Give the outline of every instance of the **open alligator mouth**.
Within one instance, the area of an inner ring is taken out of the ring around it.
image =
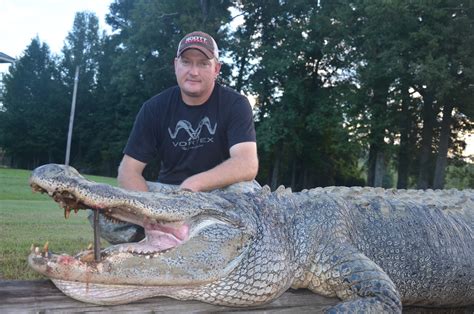
[[[47,245],[42,249],[34,246],[28,260],[31,267],[40,273],[52,279],[61,290],[57,283],[73,282],[86,284],[89,289],[91,283],[100,285],[163,286],[180,286],[192,283],[193,286],[213,282],[230,273],[237,265],[248,248],[253,232],[243,226],[238,215],[233,215],[229,209],[233,204],[218,196],[207,193],[195,193],[183,191],[169,193],[149,192],[134,192],[90,181],[81,176],[74,168],[61,165],[50,164],[35,169],[30,179],[31,190],[49,194],[64,210],[67,218],[72,210],[91,209],[108,219],[120,224],[126,222],[144,227],[145,237],[139,242],[116,244],[99,251],[96,244],[95,251],[90,248],[73,256],[50,253]]]
[[[189,239],[190,228],[189,223],[182,221],[173,222],[159,221],[145,217],[141,225],[144,229],[145,233],[145,237],[140,241],[115,245],[113,251],[120,252],[127,252],[148,257],[152,257],[156,254],[162,253],[181,244]],[[60,206],[64,208],[64,217],[69,219],[71,211],[77,212],[81,209],[88,209],[90,207],[81,202],[71,193],[67,191],[56,191],[50,192],[33,182],[31,185],[33,191],[43,193],[48,193]],[[113,216],[114,208],[102,208],[93,210],[97,213],[101,213],[103,218],[109,223],[120,225],[124,225],[128,222]],[[91,254],[93,254],[92,243],[87,250],[77,254],[76,258],[88,262],[92,260]],[[39,247],[33,247],[32,250],[38,254],[45,256],[49,253],[49,245],[45,244],[41,253]],[[203,226],[199,224],[193,228],[194,232],[199,232],[198,228]],[[94,221],[94,228],[99,228],[100,222]],[[106,249],[100,253],[101,256],[107,254],[109,250]],[[94,239],[95,246],[99,243],[98,239]],[[99,238],[99,233],[94,232],[94,236]],[[95,249],[101,249],[96,246]],[[95,255],[97,261],[99,261]]]

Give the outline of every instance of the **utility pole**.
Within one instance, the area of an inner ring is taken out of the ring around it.
[[[70,156],[70,150],[72,138],[73,123],[74,121],[75,109],[76,103],[77,89],[79,78],[79,66],[80,65],[76,66],[74,82],[73,96],[72,101],[70,114],[69,127],[68,133],[67,144],[65,160],[65,165],[69,166]]]
[[[73,96],[72,100],[70,116],[67,144],[65,161],[65,165],[69,167],[70,155],[70,150],[72,138],[72,134],[75,111],[75,109],[77,92],[77,88],[79,79],[79,66],[80,65],[76,66],[74,82]],[[95,209],[93,212],[94,245],[94,257],[96,262],[100,262],[101,255],[100,250],[100,236],[99,213],[99,209]]]

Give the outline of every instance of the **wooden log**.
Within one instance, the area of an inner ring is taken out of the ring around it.
[[[164,297],[156,297],[143,300],[124,305],[108,306],[101,306],[80,302],[68,297],[58,290],[50,280],[21,281],[13,280],[11,281],[0,281],[0,313],[61,313],[84,312],[115,312],[128,313],[132,312],[149,313],[178,313],[203,312],[208,313],[217,312],[222,313],[241,312],[264,313],[322,313],[326,307],[341,302],[335,298],[327,298],[313,293],[306,289],[288,291],[271,303],[259,307],[249,308],[235,308],[212,305],[196,301],[182,301]],[[410,313],[473,313],[474,307],[464,309],[438,309],[406,308],[403,312]]]

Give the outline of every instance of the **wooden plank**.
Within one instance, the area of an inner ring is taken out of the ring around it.
[[[113,306],[102,306],[79,302],[64,295],[48,280],[37,280],[35,281],[0,281],[0,313],[17,313],[21,312],[50,313],[95,312],[127,312],[180,313],[201,312],[210,313],[214,312],[225,313],[239,312],[246,313],[322,313],[326,307],[341,302],[337,299],[319,296],[307,290],[289,290],[272,303],[254,308],[232,308],[208,304],[197,301],[180,301],[165,297],[157,297],[143,300],[129,304]],[[473,313],[474,307],[466,309],[434,309],[408,308],[404,309],[404,313]]]
[[[157,297],[143,300],[129,304],[113,306],[102,306],[79,302],[64,295],[48,280],[39,280],[35,281],[0,281],[0,313],[39,312],[55,313],[92,311],[99,312],[117,311],[122,312],[165,312],[169,313],[192,312],[241,312],[264,313],[269,311],[283,313],[295,312],[300,313],[321,313],[326,306],[336,304],[340,300],[318,296],[307,290],[288,291],[272,303],[256,308],[232,308],[208,304],[197,301],[182,301],[164,297]]]

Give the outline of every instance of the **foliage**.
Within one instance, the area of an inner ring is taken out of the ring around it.
[[[4,109],[0,113],[0,145],[19,167],[31,168],[40,163],[63,161],[74,69],[80,65],[80,74],[71,163],[82,171],[114,176],[136,114],[144,101],[174,84],[173,61],[178,43],[185,33],[198,29],[208,32],[218,40],[224,63],[219,80],[256,98],[255,115],[260,164],[258,180],[274,187],[284,184],[296,189],[329,185],[373,185],[411,187],[414,181],[421,188],[442,186],[450,156],[458,159],[465,145],[456,135],[472,131],[474,89],[472,83],[474,76],[474,12],[467,1],[410,2],[390,1],[377,2],[355,1],[198,1],[192,0],[176,1],[114,0],[106,20],[114,31],[110,34],[99,34],[97,17],[90,13],[78,12],[60,56],[51,56],[49,49],[36,38],[4,78]],[[155,179],[159,166],[154,162],[146,170],[147,179]],[[232,23],[241,17],[244,23]]]
[[[450,188],[463,189],[468,189],[466,188],[474,189],[474,164],[472,161],[470,162],[451,160],[447,168],[446,181],[445,188],[450,189]]]
[[[62,50],[63,56],[61,63],[61,67],[63,70],[63,83],[65,87],[69,92],[69,99],[72,99],[72,94],[74,87],[74,82],[76,67],[79,71],[79,77],[77,89],[76,105],[74,118],[73,137],[71,148],[71,163],[85,170],[89,170],[88,165],[92,162],[97,161],[97,159],[89,155],[89,148],[91,144],[91,140],[97,137],[97,130],[90,125],[97,125],[102,118],[101,113],[97,104],[97,83],[99,67],[101,40],[99,33],[99,25],[97,17],[92,13],[82,12],[78,12],[75,17],[72,30],[67,35],[64,46]]]
[[[66,112],[64,105],[65,101],[65,92],[61,82],[59,68],[55,59],[51,54],[47,44],[41,43],[39,38],[34,38],[25,51],[24,55],[20,60],[10,67],[10,72],[3,77],[3,81],[5,88],[3,103],[4,111],[0,113],[0,146],[13,158],[15,166],[27,168],[55,160],[63,154],[62,148],[65,147],[66,130],[64,125],[59,124]]]
[[[339,47],[328,43],[328,38],[337,37],[338,28],[325,27],[331,24],[330,16],[336,8],[331,4],[316,6],[314,4],[300,1],[294,2],[269,1],[257,3],[244,0],[240,9],[244,12],[245,22],[237,31],[238,41],[246,43],[251,47],[249,51],[237,50],[237,59],[242,61],[253,58],[259,60],[258,66],[240,64],[239,77],[249,77],[247,89],[252,93],[259,96],[257,102],[257,130],[260,155],[267,155],[264,160],[273,160],[273,162],[265,164],[259,176],[260,180],[271,184],[273,189],[281,182],[298,189],[319,185],[344,184],[361,184],[357,163],[359,147],[349,139],[348,131],[344,126],[344,94],[348,87],[342,82],[336,82],[336,73],[341,67],[338,59]]]

